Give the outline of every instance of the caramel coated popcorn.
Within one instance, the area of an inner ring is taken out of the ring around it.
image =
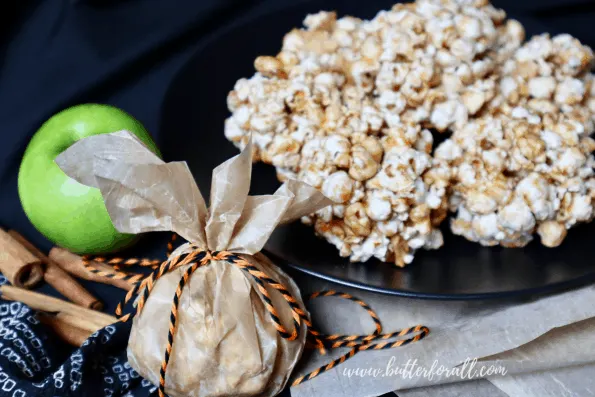
[[[301,219],[353,261],[365,261],[373,257],[402,266],[411,262],[417,248],[436,249],[444,243],[438,227],[450,210],[457,213],[451,227],[456,233],[483,244],[525,245],[537,231],[546,245],[558,245],[572,224],[592,219],[590,186],[592,114],[595,107],[591,77],[587,72],[593,56],[590,50],[568,35],[535,37],[523,46],[524,28],[485,0],[419,0],[413,3],[399,4],[367,21],[349,16],[338,18],[334,12],[321,12],[305,17],[303,29],[294,29],[284,37],[281,51],[275,56],[259,56],[255,61],[256,75],[240,79],[227,97],[231,116],[225,121],[225,136],[241,149],[251,137],[255,145],[254,160],[274,165],[279,179],[297,178],[319,189],[336,204]],[[435,149],[432,131],[453,134]]]
[[[578,223],[591,221],[595,216],[593,201],[595,194],[594,157],[595,141],[590,136],[595,130],[592,107],[592,76],[589,72],[593,59],[592,51],[568,35],[561,35],[551,38],[546,34],[532,39],[524,45],[504,64],[500,87],[502,97],[482,115],[462,128],[455,129],[452,136],[435,150],[435,160],[451,167],[454,182],[450,205],[456,215],[451,224],[453,232],[484,245],[501,245],[513,247],[522,247],[532,240],[534,233],[539,235],[543,244],[550,247],[559,245],[565,237],[568,229]]]

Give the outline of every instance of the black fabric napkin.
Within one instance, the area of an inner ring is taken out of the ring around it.
[[[118,323],[105,327],[94,334],[78,349],[74,350],[59,339],[37,319],[35,312],[21,302],[11,302],[0,299],[0,396],[24,397],[45,396],[49,397],[66,396],[111,397],[122,396],[146,397],[156,392],[156,387],[142,377],[127,363],[126,348],[131,324]],[[0,283],[6,283],[6,278],[0,277]]]

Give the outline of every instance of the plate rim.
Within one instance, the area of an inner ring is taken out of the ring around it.
[[[290,268],[313,277],[340,285],[388,296],[394,296],[413,299],[453,301],[471,301],[535,297],[549,293],[560,292],[563,290],[586,286],[595,283],[595,271],[572,279],[557,282],[537,287],[506,291],[499,291],[479,293],[439,293],[415,292],[398,289],[375,286],[368,284],[319,272],[284,259],[264,248],[261,252],[275,260],[273,262]],[[357,264],[365,266],[364,262]]]

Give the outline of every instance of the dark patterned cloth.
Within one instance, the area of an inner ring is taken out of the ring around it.
[[[54,336],[50,330],[38,320],[33,310],[19,302],[11,302],[0,299],[0,396],[21,397],[43,396],[52,397],[76,396],[95,397],[145,397],[153,394],[157,388],[139,375],[127,362],[126,347],[130,330],[130,324],[118,323],[105,327],[94,334],[78,349],[73,349]],[[7,282],[4,278],[0,276],[0,282]]]
[[[103,397],[120,396],[138,397],[150,395],[156,388],[131,368],[126,359],[126,344],[128,339],[129,325],[121,323],[109,326],[97,332],[78,349],[65,357],[64,351],[70,349],[48,332],[47,328],[40,323],[31,309],[19,302],[0,301],[0,395],[17,397],[38,396],[99,396]]]

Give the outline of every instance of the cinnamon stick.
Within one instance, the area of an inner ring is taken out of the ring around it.
[[[94,332],[92,332],[78,328],[62,320],[56,316],[48,315],[38,315],[39,320],[44,324],[50,327],[58,337],[73,346],[80,347],[84,342]]]
[[[104,324],[104,319],[92,319],[91,322],[69,313],[61,312],[55,316],[61,321],[68,324],[72,326],[92,333],[97,331],[99,329],[103,328]],[[112,321],[117,321],[117,319],[113,317]]]
[[[118,321],[116,318],[97,311],[81,307],[77,305],[57,298],[20,288],[8,285],[0,286],[0,291],[2,298],[22,302],[34,309],[52,313],[60,313],[64,318],[77,318],[77,327],[89,330],[94,329],[99,329]]]
[[[61,247],[55,247],[50,250],[49,258],[59,265],[65,271],[80,278],[100,283],[112,285],[118,288],[128,291],[133,287],[131,284],[123,280],[100,276],[88,271],[83,264],[83,259],[79,256]],[[97,262],[92,262],[93,266],[99,269],[108,271],[114,271],[111,267],[105,264]]]
[[[81,306],[97,310],[102,310],[104,306],[102,302],[91,294],[73,278],[46,255],[44,254],[20,234],[13,230],[9,230],[8,234],[45,264],[44,280],[53,287],[61,294],[65,297]]]
[[[26,249],[7,233],[0,228],[0,270],[9,281],[13,285],[24,288],[32,288],[42,280],[43,274],[42,261]]]

